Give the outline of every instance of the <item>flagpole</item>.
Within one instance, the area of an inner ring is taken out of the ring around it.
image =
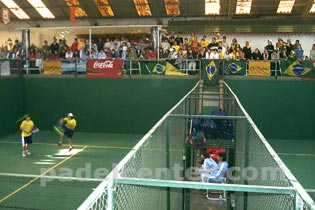
[[[161,25],[158,25],[157,30],[157,47],[156,51],[157,55],[157,59],[160,59],[159,54],[160,41],[160,37]]]
[[[91,47],[92,49],[91,45],[92,41],[91,39],[91,35],[92,31],[91,33],[92,30],[90,26],[89,31],[89,57],[91,57]]]

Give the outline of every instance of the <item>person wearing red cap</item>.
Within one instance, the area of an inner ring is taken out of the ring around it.
[[[72,139],[76,125],[76,120],[74,118],[72,113],[68,113],[67,117],[61,118],[58,123],[64,125],[64,132],[60,134],[59,142],[58,142],[57,146],[61,146],[64,136],[68,137],[67,138],[67,140],[69,147],[69,153],[73,148],[72,143]]]

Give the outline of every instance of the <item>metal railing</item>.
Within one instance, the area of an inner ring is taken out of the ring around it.
[[[45,73],[47,67],[45,65],[46,62],[56,61],[60,61],[61,65],[54,67],[60,69],[54,69],[60,72],[60,74],[75,74],[79,73],[84,74],[87,72],[86,64],[86,60],[82,59],[71,59],[49,60],[35,59],[37,60],[18,60],[0,59],[1,76],[5,76],[6,75],[41,74]],[[177,68],[180,72],[185,73],[191,75],[201,74],[205,66],[202,64],[212,60],[200,59],[178,59],[170,61],[171,60],[143,59],[125,59],[122,68],[126,75],[130,76],[137,75],[143,75],[143,68],[141,63],[152,62],[169,62],[173,67]],[[277,77],[278,76],[282,76],[282,72],[280,64],[281,60],[270,60],[270,68],[271,76]],[[226,62],[232,62],[223,59],[213,60],[220,63],[219,70],[219,75],[222,77],[229,74],[226,70]],[[242,75],[248,76],[248,62],[245,60],[235,60],[235,62],[242,61],[246,62],[245,69],[245,73]]]

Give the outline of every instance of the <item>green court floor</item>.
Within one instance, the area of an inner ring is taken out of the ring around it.
[[[309,193],[311,197],[315,200],[315,152],[314,147],[315,149],[315,140],[301,140],[295,139],[285,140],[273,139],[269,139],[268,141],[283,161],[300,183]]]
[[[94,181],[88,182],[58,179],[49,179],[41,177],[39,175],[50,176],[75,177],[84,178],[104,178],[112,169],[130,150],[139,140],[143,136],[139,135],[113,134],[87,133],[75,133],[73,140],[74,148],[70,153],[66,144],[61,147],[56,146],[58,136],[55,132],[49,131],[41,131],[33,135],[33,143],[30,148],[31,155],[26,157],[22,157],[19,133],[0,138],[0,152],[3,160],[0,166],[0,210],[8,209],[48,209],[69,210],[76,209],[87,197],[99,183]],[[34,175],[31,177],[22,177],[19,175]]]
[[[77,132],[73,138],[74,150],[69,153],[66,143],[61,147],[56,146],[58,135],[52,131],[41,131],[33,135],[34,144],[30,148],[32,155],[23,158],[21,154],[20,135],[19,133],[0,138],[0,152],[3,160],[0,166],[0,210],[22,209],[45,210],[43,209],[69,210],[76,209],[87,197],[99,183],[94,181],[82,182],[84,181],[65,180],[56,178],[52,179],[44,178],[40,175],[49,176],[74,177],[85,178],[104,178],[112,169],[130,150],[141,138],[143,135],[112,134],[94,133],[83,133]],[[305,189],[314,190],[315,188],[315,154],[313,149],[315,145],[315,141],[311,140],[290,140],[268,139],[269,142],[287,166]],[[21,175],[32,175],[32,177],[24,177]],[[309,194],[314,198],[314,192]]]

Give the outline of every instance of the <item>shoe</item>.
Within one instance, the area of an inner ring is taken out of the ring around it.
[[[26,157],[27,156],[26,152],[23,151],[22,153],[22,157]]]
[[[31,155],[31,154],[28,150],[26,151],[25,152],[25,153],[27,156]]]
[[[60,142],[58,142],[57,146],[61,146],[63,144]]]
[[[69,151],[70,153],[73,148],[72,145],[70,148],[69,146]]]

